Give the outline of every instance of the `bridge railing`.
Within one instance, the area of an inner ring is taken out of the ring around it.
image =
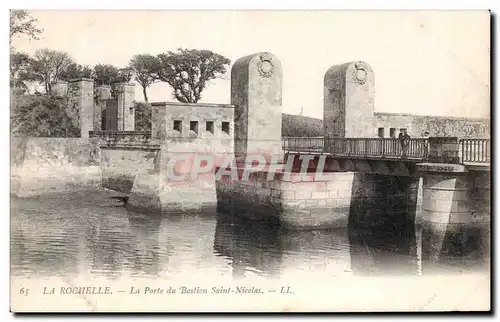
[[[282,140],[282,147],[285,152],[292,151],[299,152],[313,152],[320,153],[325,152],[324,137],[283,137]]]
[[[283,140],[283,150],[286,152],[290,151],[299,152],[330,153],[335,155],[383,157],[400,157],[404,156],[410,158],[425,159],[427,155],[428,140],[424,138],[411,138],[402,142],[399,139],[393,138],[384,139],[380,138],[334,138],[312,137],[285,137]]]
[[[313,137],[283,137],[283,150],[287,152],[291,151],[301,153],[328,153],[336,155],[391,158],[392,157],[404,157],[414,159],[427,160],[429,152],[429,142],[427,138],[411,138],[402,142],[397,138],[335,138]],[[461,139],[458,144],[460,158],[460,162],[491,163],[491,154],[490,139]]]
[[[486,163],[490,163],[491,161],[490,139],[461,139],[459,142],[459,154],[461,157],[461,162]]]
[[[419,159],[425,159],[427,156],[427,148],[428,144],[426,139],[420,138],[411,138],[404,141],[403,142],[398,139],[392,138],[385,139],[379,138],[325,138],[325,152],[327,152],[338,155],[347,155],[371,157],[403,157]]]

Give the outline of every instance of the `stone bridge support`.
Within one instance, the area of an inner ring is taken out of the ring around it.
[[[437,260],[442,256],[477,256],[481,258],[484,254],[488,253],[490,228],[490,183],[489,172],[483,171],[468,171],[464,165],[448,164],[425,163],[416,165],[423,176],[423,202],[420,222],[423,238],[422,248],[428,251],[431,260]]]
[[[428,250],[431,260],[437,260],[443,255],[452,255],[479,256],[489,252],[490,218],[490,171],[471,171],[467,165],[458,164],[458,151],[457,138],[441,138],[437,137],[429,139],[429,161],[433,162],[417,164],[417,170],[423,176],[423,201],[421,217],[418,224],[421,225],[423,245],[421,249]]]

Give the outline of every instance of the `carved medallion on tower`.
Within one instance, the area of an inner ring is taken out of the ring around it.
[[[269,77],[272,75],[274,67],[272,63],[272,56],[270,55],[263,54],[260,56],[260,60],[257,65],[259,73],[262,77]]]
[[[364,67],[363,66],[361,62],[357,62],[354,66],[353,78],[355,83],[362,85],[366,83],[368,75],[368,73]]]

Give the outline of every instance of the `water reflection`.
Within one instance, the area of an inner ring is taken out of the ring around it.
[[[232,271],[233,277],[238,278],[246,277],[246,272],[273,277],[279,275],[283,252],[281,243],[282,242],[279,236],[280,228],[276,222],[270,221],[252,221],[226,214],[220,214],[218,217],[214,240],[214,249],[217,254],[227,257],[231,259]]]
[[[74,276],[78,275],[103,276],[111,279],[123,276],[147,276],[153,278],[207,274],[240,278],[256,275],[267,278],[286,277],[299,278],[304,274],[321,274],[325,276],[364,275],[411,275],[428,274],[475,269],[479,257],[473,254],[489,254],[475,246],[465,252],[461,244],[454,241],[444,243],[450,251],[443,252],[443,240],[447,240],[446,234],[438,238],[427,234],[419,226],[417,231],[411,223],[386,221],[375,229],[363,228],[351,226],[347,229],[312,231],[286,231],[278,223],[270,221],[253,222],[234,215],[210,213],[200,214],[156,215],[134,213],[114,204],[104,192],[86,194],[65,194],[49,197],[26,199],[11,199],[11,274],[18,276]],[[483,233],[481,240],[486,240]]]

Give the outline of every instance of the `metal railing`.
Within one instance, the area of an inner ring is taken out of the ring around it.
[[[416,159],[425,159],[427,155],[428,140],[424,138],[411,138],[404,141],[394,138],[330,138],[316,137],[312,138],[298,137],[285,137],[283,140],[283,149],[285,152],[292,151],[300,153],[303,152],[329,153],[336,155],[372,157],[404,157]]]
[[[459,142],[459,153],[461,156],[461,162],[463,163],[467,162],[478,163],[490,163],[491,161],[490,139],[461,139]]]
[[[315,152],[320,153],[325,152],[324,137],[283,137],[282,140],[282,146],[284,151],[307,152]]]
[[[327,152],[338,155],[373,157],[389,158],[394,157],[403,157],[417,159],[425,159],[427,155],[427,140],[419,138],[412,138],[402,141],[398,139],[388,138],[389,139],[375,138],[331,138],[325,140],[325,145],[327,148]]]

